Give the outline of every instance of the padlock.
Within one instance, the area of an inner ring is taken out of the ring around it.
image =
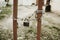
[[[23,24],[24,26],[29,27],[29,22],[23,22]]]

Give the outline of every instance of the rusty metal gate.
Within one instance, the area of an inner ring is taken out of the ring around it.
[[[40,40],[41,28],[41,21],[42,11],[42,7],[44,3],[44,1],[42,0],[36,0],[37,2],[38,7],[37,14],[37,38],[36,36],[37,40]],[[13,6],[13,40],[17,40],[17,20],[14,19],[17,19],[17,13],[18,9],[17,11],[18,4],[18,0],[14,0],[13,3],[14,1]]]

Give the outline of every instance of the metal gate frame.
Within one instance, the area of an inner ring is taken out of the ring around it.
[[[41,29],[41,20],[42,12],[43,0],[36,0],[37,2],[38,7],[37,14],[37,40],[42,40],[40,39]],[[14,19],[17,19],[17,15],[18,7],[18,0],[13,0],[13,40],[17,40],[17,20]]]

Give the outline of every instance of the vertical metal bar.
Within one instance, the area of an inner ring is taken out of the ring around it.
[[[40,13],[37,13],[37,40],[42,40],[40,39],[41,29],[41,20],[42,12],[38,12]],[[38,10],[42,10],[43,2],[43,0],[38,0]]]
[[[51,12],[51,8],[50,1],[52,0],[47,0],[46,3],[45,13],[46,12]]]
[[[52,0],[47,0],[46,2],[46,6],[47,4],[50,5],[50,1]]]
[[[18,0],[14,0],[13,3],[13,40],[17,40],[17,20],[14,20],[14,18],[17,19],[17,8]]]

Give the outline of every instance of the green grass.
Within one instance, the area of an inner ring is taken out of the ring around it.
[[[12,33],[10,32],[13,32],[8,29],[6,29],[0,28],[0,40],[6,40],[10,39],[11,40],[12,38]]]
[[[6,15],[10,15],[12,11],[11,12],[11,7],[4,7],[0,8],[0,10],[2,10],[0,13],[0,20],[6,17]]]

